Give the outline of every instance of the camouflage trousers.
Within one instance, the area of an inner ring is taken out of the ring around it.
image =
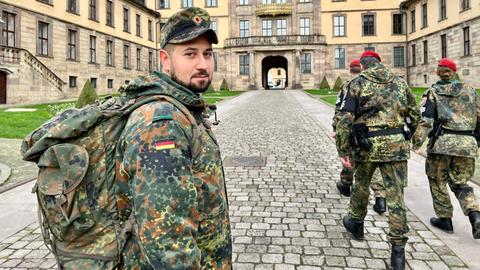
[[[367,208],[369,200],[369,187],[375,170],[379,169],[383,178],[386,194],[386,198],[389,214],[389,226],[390,230],[387,236],[388,240],[393,244],[399,245],[403,245],[407,242],[408,238],[406,234],[408,230],[406,215],[406,210],[404,202],[404,190],[407,178],[407,161],[383,162],[359,162],[357,161],[355,165],[355,180],[353,186],[352,193],[350,201],[349,214],[354,219],[364,220],[367,213]]]
[[[467,215],[472,211],[480,211],[480,208],[472,188],[467,183],[473,176],[475,168],[475,160],[472,158],[461,157],[433,154],[428,154],[426,161],[426,173],[428,177],[433,201],[434,210],[437,216],[443,218],[451,218],[453,213],[453,209],[447,187],[447,183],[457,198],[462,208],[464,214]]]
[[[371,185],[371,189],[372,189],[374,193],[374,197],[386,198],[386,193],[382,178],[381,177],[380,171],[377,169],[374,173],[372,178]],[[342,170],[340,174],[340,179],[342,184],[347,186],[351,186],[353,184],[354,174],[354,163],[353,163],[351,168],[350,168],[343,166]]]

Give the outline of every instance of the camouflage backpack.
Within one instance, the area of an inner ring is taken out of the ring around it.
[[[53,118],[25,137],[21,149],[24,160],[35,162],[39,168],[38,178],[32,192],[37,194],[38,202],[39,222],[45,244],[55,256],[60,269],[115,269],[121,265],[121,252],[126,242],[129,231],[128,221],[121,224],[118,214],[114,155],[117,142],[122,133],[131,112],[147,103],[161,100],[169,102],[182,111],[193,125],[193,138],[198,137],[199,131],[194,117],[186,107],[174,98],[162,95],[153,95],[127,100],[121,97],[110,98],[79,110],[75,109],[66,110],[58,116]]]

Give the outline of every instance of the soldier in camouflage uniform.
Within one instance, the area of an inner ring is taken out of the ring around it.
[[[380,173],[377,168],[372,178],[371,187],[374,192],[375,202],[373,208],[377,213],[382,214],[386,211],[386,193]],[[342,166],[342,170],[340,174],[340,181],[336,182],[336,187],[342,195],[349,197],[351,194],[351,187],[353,182],[354,170],[354,163],[351,167]],[[348,91],[350,81],[346,81],[341,85],[336,102],[335,108],[335,112],[332,125],[335,132],[339,114],[340,110],[340,106],[343,100],[345,95]],[[358,75],[361,71],[362,67],[359,59],[354,59],[350,64],[350,73],[354,76]]]
[[[426,165],[426,173],[428,177],[436,217],[429,219],[432,225],[448,233],[453,233],[452,216],[453,210],[447,188],[447,182],[459,201],[465,215],[468,215],[472,226],[472,231],[474,239],[480,239],[480,208],[473,191],[467,182],[472,178],[475,168],[475,159],[477,155],[477,141],[480,128],[480,98],[476,93],[474,89],[457,80],[453,79],[457,68],[455,63],[448,59],[441,59],[436,72],[441,79],[423,94],[421,106],[422,118],[413,139],[413,145],[416,150],[421,147],[427,136],[430,138],[428,143]]]
[[[219,43],[214,31],[210,29],[210,17],[205,10],[198,8],[189,8],[172,15],[162,30],[160,57],[164,73],[155,72],[150,76],[137,78],[124,89],[128,96],[138,92],[167,96],[167,99],[149,103],[135,110],[130,116],[119,142],[117,166],[120,176],[119,192],[125,201],[118,206],[126,210],[121,219],[133,226],[133,231],[122,253],[124,269],[231,269],[232,251],[231,233],[223,167],[218,144],[210,128],[206,103],[199,94],[207,90],[212,78],[214,64],[213,60],[212,43]]]
[[[339,155],[343,164],[347,166],[351,165],[350,161],[351,157],[355,163],[355,180],[352,191],[349,210],[343,221],[345,228],[352,234],[355,239],[362,240],[364,236],[364,219],[366,215],[371,178],[375,170],[379,168],[383,178],[387,194],[386,198],[389,211],[389,223],[390,231],[387,236],[392,245],[391,262],[393,269],[405,269],[405,245],[408,239],[406,235],[408,229],[403,195],[407,180],[407,162],[410,152],[410,144],[404,130],[406,117],[411,118],[411,128],[415,128],[419,120],[419,112],[416,106],[415,99],[406,82],[380,63],[380,57],[376,52],[366,51],[362,55],[360,60],[364,70],[360,75],[351,81],[349,90],[341,104],[339,118],[336,130],[336,142]]]

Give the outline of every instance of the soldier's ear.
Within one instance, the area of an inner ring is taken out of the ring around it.
[[[160,55],[160,60],[162,67],[163,71],[167,74],[170,75],[171,65],[171,61],[170,56],[167,50],[163,49],[161,49],[160,52],[159,57]]]

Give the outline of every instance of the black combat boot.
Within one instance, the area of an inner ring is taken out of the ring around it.
[[[364,224],[363,220],[359,220],[351,218],[349,215],[345,215],[343,219],[343,224],[347,231],[351,233],[356,240],[363,240],[364,238]]]
[[[393,270],[404,270],[405,268],[405,246],[403,245],[392,245],[391,258],[391,266]]]
[[[336,186],[339,192],[343,195],[347,197],[350,197],[351,195],[351,187],[347,185],[345,185],[339,181],[337,183],[336,181]]]
[[[373,210],[379,214],[381,215],[382,214],[386,212],[386,199],[381,197],[376,197],[375,200],[375,205],[373,206]]]
[[[472,232],[474,239],[480,239],[480,212],[476,211],[473,211],[469,213],[469,219],[472,226]]]
[[[442,230],[447,233],[452,234],[454,233],[453,227],[452,220],[451,218],[439,218],[433,217],[430,219],[430,223],[434,226]],[[479,223],[479,227],[480,229],[480,225]]]

